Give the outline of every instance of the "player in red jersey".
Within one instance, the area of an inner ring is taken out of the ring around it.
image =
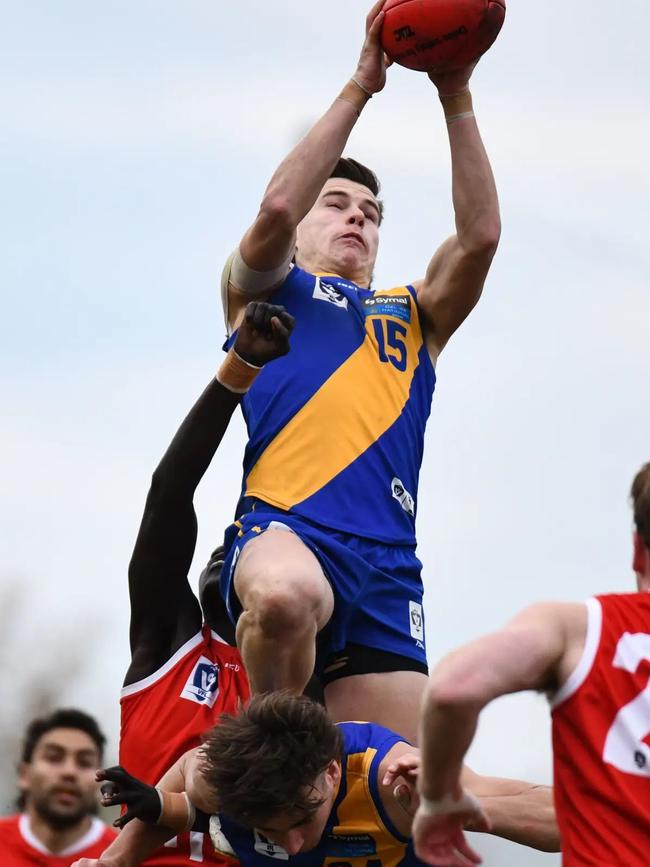
[[[121,694],[120,765],[152,785],[190,748],[199,745],[201,734],[213,726],[222,712],[235,712],[239,702],[249,697],[248,682],[234,640],[234,634],[218,588],[221,557],[217,550],[199,580],[200,603],[190,588],[188,574],[195,548],[197,525],[192,496],[213,457],[236,407],[261,365],[286,353],[293,320],[281,307],[260,303],[249,305],[245,321],[235,345],[218,374],[202,394],[179,429],[154,473],[129,570],[131,613],[130,638],[132,659]],[[150,867],[178,867],[195,863],[225,864],[224,858],[216,856],[207,834],[191,831],[174,839],[145,862]]]
[[[473,738],[481,709],[497,696],[528,689],[548,692],[552,711],[556,807],[565,867],[649,867],[650,851],[650,462],[635,477],[631,492],[635,522],[633,568],[637,577],[637,593],[596,596],[585,603],[541,603],[524,610],[499,632],[482,638],[448,655],[433,672],[425,699],[421,724],[422,752],[419,786],[421,803],[414,821],[414,839],[418,856],[428,863],[468,864],[467,860],[453,860],[447,857],[462,838],[464,822],[480,817],[480,806],[460,785],[462,760]]]
[[[43,718],[35,719],[26,727],[18,775],[20,793],[17,804],[21,813],[0,819],[0,866],[5,867],[69,867],[76,859],[97,857],[115,839],[115,833],[96,817],[98,789],[94,774],[102,762],[105,738],[94,719],[80,710],[60,709]]]

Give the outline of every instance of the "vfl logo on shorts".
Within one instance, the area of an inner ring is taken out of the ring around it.
[[[347,309],[348,305],[348,301],[341,291],[334,286],[321,280],[320,278],[316,278],[315,286],[312,297],[316,299],[325,301],[331,303],[340,308]]]
[[[288,861],[290,855],[283,848],[273,843],[258,831],[254,830],[255,842],[254,848],[256,852],[271,858]]]
[[[419,646],[423,646],[424,638],[424,626],[422,605],[414,601],[409,601],[409,611],[410,633],[413,638],[417,641]]]
[[[414,516],[414,508],[415,506],[413,498],[405,488],[403,484],[399,478],[396,477],[392,479],[391,487],[392,495],[400,504],[405,511],[412,516]]]
[[[205,657],[201,656],[189,677],[181,693],[182,698],[213,708],[219,693],[219,666]]]

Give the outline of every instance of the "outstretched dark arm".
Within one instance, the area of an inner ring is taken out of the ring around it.
[[[193,503],[194,492],[214,456],[242,394],[230,390],[215,379],[208,385],[183,422],[154,473],[138,535],[129,568],[129,585],[131,609],[130,640],[132,660],[124,684],[134,683],[158,670],[179,648],[202,627],[202,615],[199,603],[191,589],[187,577],[194,553],[197,535],[197,521]],[[265,303],[250,303],[234,347],[239,357],[235,364],[260,366],[286,353],[289,348],[288,338],[293,326],[293,319],[283,308]],[[227,375],[237,381],[239,374],[231,367]]]
[[[185,419],[153,474],[138,535],[129,568],[129,585],[131,609],[130,638],[132,661],[124,683],[133,683],[154,672],[171,657],[178,648],[201,628],[202,614],[198,601],[191,589],[187,577],[194,553],[197,535],[197,521],[193,503],[194,494],[218,447],[242,395],[231,392],[214,379],[206,388]]]

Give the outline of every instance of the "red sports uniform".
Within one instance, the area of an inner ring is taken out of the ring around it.
[[[588,630],[581,661],[552,701],[555,801],[562,842],[563,864],[567,867],[648,867],[650,863],[650,592],[600,596],[588,600]]]
[[[115,838],[115,831],[93,816],[89,831],[75,843],[62,852],[53,854],[37,839],[31,830],[28,816],[23,814],[0,818],[0,866],[5,867],[68,867],[80,858],[98,858]]]
[[[121,694],[120,764],[130,773],[154,786],[169,768],[188,750],[199,745],[201,735],[213,726],[222,712],[235,712],[240,701],[249,698],[249,685],[238,650],[225,643],[205,625],[202,630],[184,644],[165,665],[149,677],[123,688]],[[225,865],[234,863],[216,855],[208,835],[198,832],[190,832],[173,839],[143,863],[149,867],[185,867],[199,863]]]

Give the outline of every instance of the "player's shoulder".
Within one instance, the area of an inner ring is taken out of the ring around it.
[[[12,814],[12,815],[0,817],[0,834],[5,833],[11,830],[18,830],[21,814]]]

